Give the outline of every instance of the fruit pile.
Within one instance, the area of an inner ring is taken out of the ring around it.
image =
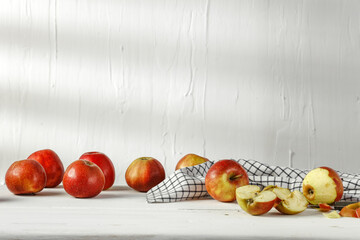
[[[270,211],[273,207],[283,214],[297,214],[303,212],[310,204],[318,206],[320,211],[326,212],[334,209],[331,205],[340,200],[343,194],[343,186],[342,181],[337,172],[328,167],[321,167],[314,169],[307,174],[303,181],[302,192],[296,190],[292,192],[286,188],[270,185],[263,188],[255,185],[249,185],[249,179],[246,170],[237,162],[233,160],[220,160],[213,164],[208,171],[205,178],[205,187],[211,197],[222,202],[232,202],[236,200],[240,207],[246,212],[252,215],[261,215]],[[45,188],[52,188],[58,186],[62,181],[65,191],[70,195],[77,198],[91,198],[110,188],[115,182],[115,170],[112,162],[103,152],[86,152],[80,158],[69,165],[65,172],[62,162],[56,153],[49,149],[33,152],[27,159],[14,162],[7,171],[5,177],[6,185],[11,192],[17,195],[38,193]],[[165,179],[165,172],[161,162],[151,157],[142,157],[133,161],[126,170],[125,179],[128,185],[135,190],[142,192],[146,192],[161,182]],[[331,212],[327,217],[353,217],[360,218],[360,201],[343,207],[339,214],[335,211]],[[175,170],[200,164],[209,161],[208,159],[194,154],[186,154],[177,164]]]
[[[242,166],[234,160],[221,160],[211,166],[206,175],[205,182],[206,188],[211,197],[222,202],[231,202],[235,200],[244,211],[252,215],[261,215],[270,211],[273,207],[282,214],[293,215],[303,212],[309,205],[317,205],[319,210],[323,212],[327,212],[333,209],[331,205],[340,200],[344,190],[342,180],[335,170],[328,167],[320,167],[312,170],[304,177],[302,185],[302,192],[296,190],[292,192],[289,189],[271,185],[265,187],[261,190],[259,186],[253,185],[249,185],[248,175]],[[348,217],[353,217],[360,218],[360,201],[343,207],[340,212],[340,216],[336,211],[334,211],[324,216],[331,218]]]

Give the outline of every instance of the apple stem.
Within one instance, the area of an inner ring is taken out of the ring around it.
[[[235,180],[242,177],[244,175],[242,174],[238,175],[232,176],[231,175],[230,180]]]

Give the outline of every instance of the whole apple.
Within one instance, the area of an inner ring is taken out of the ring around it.
[[[60,159],[56,153],[53,150],[49,149],[43,149],[45,150],[40,150],[35,152],[30,155],[27,159],[31,159],[36,161],[40,163],[43,167],[46,173],[47,179],[46,187],[48,188],[52,188],[57,186],[61,183],[63,176],[64,172],[64,168],[62,163]]]
[[[86,160],[77,160],[70,164],[66,170],[64,175],[63,182],[63,186],[65,190],[68,194],[73,196],[77,198],[89,198],[97,196],[103,189],[105,182],[105,178],[103,173],[101,169],[96,164]]]
[[[205,162],[210,161],[208,159],[195,154],[188,154],[186,155],[178,161],[178,162],[175,169],[176,170],[187,167],[189,167],[201,164]]]
[[[102,171],[103,171],[105,178],[105,185],[103,190],[107,190],[108,189],[114,184],[115,178],[115,170],[112,162],[104,153],[98,152],[88,152],[81,155],[80,159],[89,161],[94,163],[99,166]]]
[[[236,188],[249,184],[249,180],[248,175],[245,169],[237,162],[233,160],[220,160],[212,165],[208,171],[205,178],[205,185],[208,193],[215,199],[219,201],[226,202],[233,202],[236,198]]]
[[[6,173],[5,178],[6,185],[9,191],[17,195],[24,194],[34,194],[41,191],[46,185],[46,174],[44,169],[41,164],[34,160],[21,160],[13,163],[9,168]]]
[[[312,204],[316,205],[322,203],[331,204],[335,202],[340,200],[343,194],[343,184],[341,179],[335,170],[328,167],[320,167],[312,170],[306,175],[302,183],[303,193],[307,200]]]
[[[154,158],[150,157],[142,157],[133,161],[129,166],[126,171],[125,176],[126,181],[129,186],[135,190],[142,192],[146,192],[161,182],[165,179],[165,171],[162,165],[159,161]]]

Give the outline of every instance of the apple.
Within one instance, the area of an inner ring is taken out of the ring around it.
[[[24,194],[34,194],[41,191],[46,185],[46,174],[44,169],[41,164],[34,160],[30,160],[26,159],[27,160],[22,160],[14,162],[9,168],[6,173],[5,178],[6,185],[10,192],[17,195]]]
[[[57,186],[61,183],[63,176],[64,172],[64,168],[62,163],[60,159],[56,153],[53,150],[49,149],[43,149],[45,150],[40,150],[35,152],[30,155],[27,159],[31,159],[36,161],[40,163],[43,167],[46,173],[47,179],[46,187],[48,188],[52,188]]]
[[[275,202],[277,197],[272,191],[260,191],[260,187],[259,186],[251,185],[247,185],[239,187],[236,190],[236,199],[241,208],[246,212],[252,215],[261,215],[266,213],[271,210],[274,205]]]
[[[146,192],[161,182],[165,179],[165,171],[161,163],[157,159],[150,157],[141,157],[134,160],[129,166],[126,171],[125,176],[126,181],[128,185],[135,190],[142,192]]]
[[[360,214],[360,202],[356,202],[358,203],[353,203],[346,206],[341,209],[340,214],[343,217],[350,217],[359,218]]]
[[[303,181],[302,186],[303,192],[305,197],[311,204],[316,205],[322,203],[331,204],[335,202],[340,200],[343,194],[343,184],[341,179],[335,170],[328,167],[320,167],[312,170],[306,175]]]
[[[189,167],[201,164],[205,162],[210,161],[206,158],[202,157],[195,154],[188,154],[186,155],[178,161],[178,162],[175,169],[176,170],[187,167]]]
[[[97,196],[103,189],[105,184],[105,177],[102,171],[99,166],[92,162],[85,160],[76,160],[68,166],[65,172],[63,180],[63,186],[65,190],[68,194],[77,198],[89,198]]]
[[[300,191],[296,190],[292,192],[288,195],[284,195],[285,191],[281,191],[281,189],[274,189],[273,191],[281,201],[277,204],[275,208],[280,212],[284,214],[291,215],[297,214],[302,212],[306,209],[308,205],[308,201],[305,197]]]
[[[105,178],[105,185],[103,190],[107,190],[108,189],[114,184],[115,178],[115,170],[112,162],[104,153],[98,152],[87,152],[82,155],[81,155],[80,159],[85,160],[87,160],[94,163],[99,166],[102,171],[103,171]]]
[[[246,171],[237,161],[231,160],[226,159],[218,161],[211,166],[206,175],[205,180],[205,184],[207,191],[211,197],[219,201],[226,202],[233,202],[236,198],[236,189],[239,187],[244,186],[249,184],[249,180],[248,175]]]

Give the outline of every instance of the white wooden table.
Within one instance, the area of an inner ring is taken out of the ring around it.
[[[236,203],[223,203],[210,199],[157,204],[148,204],[145,199],[145,194],[136,192],[126,187],[115,187],[110,190],[103,192],[95,198],[89,199],[77,199],[66,194],[63,188],[46,189],[34,196],[16,196],[10,193],[5,186],[0,186],[0,239],[250,239],[360,239],[360,220],[353,218],[327,219],[317,210],[309,209],[299,215],[289,216],[279,214],[275,209],[265,215],[255,217],[244,213]]]

